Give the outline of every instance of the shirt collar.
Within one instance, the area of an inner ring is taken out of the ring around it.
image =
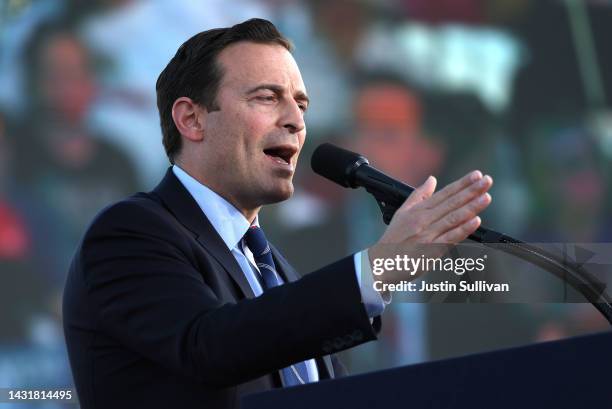
[[[171,169],[175,175],[188,191],[211,223],[226,245],[231,250],[235,248],[240,249],[239,244],[251,224],[233,205],[212,190],[195,179],[175,164]],[[257,215],[252,225],[260,226]]]

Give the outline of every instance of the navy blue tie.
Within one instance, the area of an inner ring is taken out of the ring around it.
[[[253,254],[257,266],[261,274],[263,283],[264,290],[281,285],[282,281],[276,270],[269,244],[262,229],[253,225],[248,230],[244,237],[246,244]],[[285,383],[288,386],[303,384],[308,382],[308,374],[305,362],[300,362],[283,369],[282,372]]]

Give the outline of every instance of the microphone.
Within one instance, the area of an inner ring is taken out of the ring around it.
[[[311,166],[314,172],[344,187],[354,188],[363,187],[375,197],[383,214],[383,220],[388,225],[395,212],[403,203],[415,188],[395,179],[371,166],[366,158],[359,154],[328,143],[324,143],[318,146],[313,153],[311,160]],[[520,242],[503,234],[480,226],[468,239],[482,243],[515,243]]]
[[[363,187],[376,198],[383,214],[383,220],[388,225],[394,213],[414,190],[415,188],[393,178],[369,165],[369,161],[364,156],[328,143],[324,143],[318,146],[313,153],[311,160],[311,166],[314,172],[342,186],[352,188]]]
[[[363,187],[376,198],[383,213],[384,222],[388,224],[395,212],[412,192],[414,188],[389,176],[375,168],[369,165],[369,161],[364,156],[328,143],[324,143],[317,147],[313,153],[311,160],[311,166],[314,172],[344,187],[353,188]]]
[[[378,188],[389,190],[389,193],[397,195],[409,195],[415,188],[398,181],[369,165],[369,161],[364,156],[328,143],[324,143],[317,147],[313,153],[311,161],[311,165],[314,172],[343,186],[352,188],[377,186]]]
[[[314,172],[342,186],[352,188],[363,187],[375,197],[383,214],[383,219],[386,224],[390,223],[391,219],[397,210],[414,190],[414,188],[395,179],[371,166],[364,156],[328,143],[324,143],[317,147],[313,153],[311,160],[311,166]],[[507,235],[480,226],[468,239],[481,243],[486,246],[499,250],[524,260],[546,270],[571,286],[593,304],[606,319],[612,325],[612,300],[605,291],[606,285],[588,272],[579,264],[553,253],[523,242]]]

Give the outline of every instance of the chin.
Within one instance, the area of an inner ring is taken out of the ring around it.
[[[281,202],[286,200],[290,198],[294,191],[294,187],[291,181],[286,185],[280,186],[270,190],[265,194],[265,198],[266,204],[271,204]]]

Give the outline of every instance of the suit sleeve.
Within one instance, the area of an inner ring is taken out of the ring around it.
[[[106,210],[93,224],[84,238],[78,261],[88,293],[88,307],[94,310],[97,330],[103,331],[125,347],[182,375],[210,385],[227,386],[238,384],[306,359],[339,351],[376,338],[376,333],[367,316],[356,280],[352,257],[348,257],[305,276],[298,281],[268,290],[262,296],[233,303],[222,303],[204,280],[205,274],[197,269],[191,256],[189,238],[179,232],[176,226],[152,210],[137,203],[123,202]]]

